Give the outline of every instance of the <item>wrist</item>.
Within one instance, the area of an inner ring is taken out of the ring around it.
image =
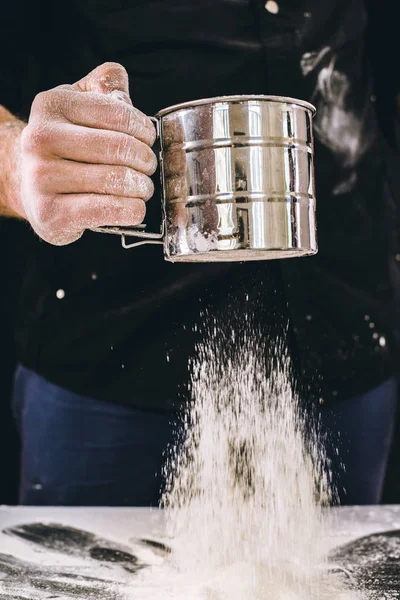
[[[26,124],[10,115],[10,120],[0,120],[0,215],[26,219],[26,215],[22,204],[21,185],[21,134]]]

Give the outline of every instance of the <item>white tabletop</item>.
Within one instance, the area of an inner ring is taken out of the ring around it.
[[[12,507],[1,506],[0,511],[0,600],[56,599],[61,600],[116,600],[144,598],[132,585],[133,578],[140,577],[142,564],[155,570],[161,569],[165,559],[164,549],[153,542],[167,543],[164,537],[164,524],[162,511],[136,508],[76,508]],[[334,515],[334,525],[329,538],[329,548],[334,548],[368,535],[400,529],[400,506],[381,507],[345,507],[331,510]],[[400,598],[396,595],[385,595],[384,598]]]

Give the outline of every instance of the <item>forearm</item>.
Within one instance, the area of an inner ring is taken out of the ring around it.
[[[0,216],[8,216],[20,218],[26,217],[21,202],[20,179],[20,162],[19,157],[20,139],[21,133],[25,126],[25,124],[0,105]]]

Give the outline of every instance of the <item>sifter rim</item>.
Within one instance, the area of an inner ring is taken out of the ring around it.
[[[284,96],[264,95],[229,95],[227,96],[220,96],[207,98],[181,103],[167,107],[159,111],[156,115],[156,117],[162,117],[173,112],[199,106],[220,104],[225,103],[239,103],[249,101],[263,101],[294,105],[311,111],[313,116],[316,114],[316,109],[314,105],[306,101]]]

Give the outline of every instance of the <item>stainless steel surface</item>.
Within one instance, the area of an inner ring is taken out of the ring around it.
[[[262,95],[252,95],[238,95],[220,96],[190,101],[173,105],[161,110],[157,113],[157,117],[162,117],[177,110],[205,105],[228,102],[241,102],[247,100],[261,101],[268,100],[268,102],[272,102],[294,104],[302,107],[311,111],[314,116],[316,109],[314,105],[306,101],[286,96]],[[155,117],[149,117],[154,121]]]
[[[261,260],[309,255],[317,253],[313,156],[312,119],[315,109],[311,104],[290,98],[271,96],[228,96],[195,101],[167,108],[158,113],[161,149],[160,159],[163,189],[164,230],[159,234],[150,234],[133,229],[109,228],[108,232],[132,236],[155,243],[163,238],[165,259],[172,261],[195,262]]]

